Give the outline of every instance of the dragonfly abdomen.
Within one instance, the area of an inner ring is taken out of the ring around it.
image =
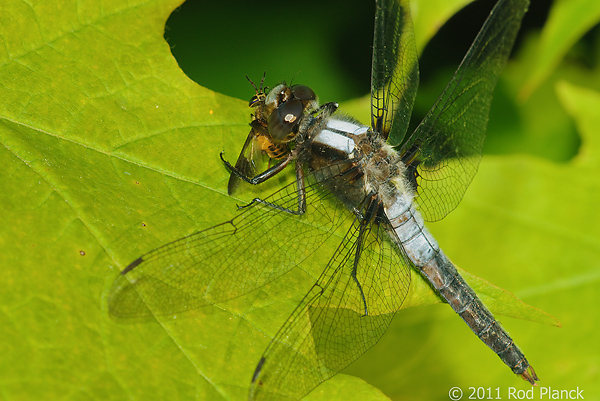
[[[440,294],[480,339],[484,343],[497,354],[504,363],[516,374],[533,384],[538,380],[536,375],[523,353],[517,346],[509,335],[477,296],[475,292],[465,281],[452,263],[440,249],[433,258],[420,268],[421,273],[425,276]]]
[[[385,209],[386,214],[395,232],[397,239],[409,258],[415,266],[419,268],[432,260],[439,250],[439,246],[433,237],[428,231],[424,225],[424,220],[412,204],[412,194],[407,193],[399,193],[393,203]]]
[[[522,352],[478,297],[473,289],[466,283],[453,264],[442,251],[436,241],[424,226],[424,220],[412,204],[412,199],[409,193],[398,194],[395,201],[385,210],[396,235],[396,240],[414,265],[465,322],[480,339],[484,343],[497,354],[500,358],[514,373],[519,375],[532,384],[538,379],[535,373]]]

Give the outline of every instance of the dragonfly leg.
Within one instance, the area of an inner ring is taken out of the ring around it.
[[[283,170],[294,158],[292,153],[288,154],[282,161],[266,170],[260,173],[253,177],[249,177],[244,174],[237,169],[226,160],[224,159],[223,154],[225,152],[221,152],[220,157],[222,161],[229,170],[239,178],[248,183],[255,185],[259,184],[271,178]]]
[[[369,315],[366,298],[363,291],[362,286],[359,281],[357,275],[357,271],[364,245],[364,240],[369,230],[373,225],[373,221],[379,213],[383,212],[382,204],[376,194],[377,193],[371,193],[367,198],[369,203],[364,214],[359,211],[356,215],[360,222],[360,228],[358,237],[356,243],[356,248],[353,267],[351,275],[360,292],[364,308],[364,315],[367,316]]]
[[[295,215],[303,215],[306,211],[306,194],[304,174],[301,163],[296,162],[296,188],[298,204],[298,208],[296,210],[285,207],[259,198],[255,198],[247,204],[242,206],[238,206],[238,209],[246,208],[258,203],[272,208],[278,210]]]
[[[339,104],[335,102],[329,102],[322,105],[317,109],[316,108],[315,113],[324,118],[328,117],[337,111]]]

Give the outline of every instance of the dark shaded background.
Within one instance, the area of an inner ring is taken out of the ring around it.
[[[201,85],[233,97],[249,99],[254,92],[245,79],[246,74],[257,83],[265,70],[267,74],[266,85],[271,86],[283,80],[306,84],[314,89],[321,101],[343,101],[363,96],[369,92],[374,8],[374,1],[326,1],[308,0],[298,4],[269,0],[259,2],[235,0],[224,2],[210,2],[199,0],[188,0],[172,14],[167,23],[165,35],[180,66],[189,77]],[[464,8],[449,21],[428,44],[420,57],[421,85],[411,124],[413,128],[420,121],[450,78],[496,1],[492,0],[478,0]],[[518,137],[528,134],[519,131],[518,126],[506,133],[506,122],[518,121],[518,116],[512,115],[514,99],[505,99],[501,89],[496,90],[485,153],[530,153],[565,163],[577,154],[580,144],[574,125],[561,132],[562,138],[548,137],[554,147],[539,143],[539,149],[533,141]],[[529,11],[526,15],[513,54],[517,54],[527,35],[537,34],[544,25],[552,3],[548,0],[532,0]],[[596,27],[569,55],[582,65],[594,65],[597,52],[585,50],[586,46],[594,47],[598,36]],[[501,127],[496,126],[495,121],[500,121]]]

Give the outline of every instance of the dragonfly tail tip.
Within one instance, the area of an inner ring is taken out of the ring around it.
[[[528,366],[527,370],[526,370],[519,375],[523,378],[523,379],[527,381],[533,386],[538,386],[536,382],[536,381],[540,381],[534,370],[532,366]]]

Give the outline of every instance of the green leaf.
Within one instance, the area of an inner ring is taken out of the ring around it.
[[[219,222],[234,213],[236,204],[273,191],[281,180],[244,191],[240,200],[226,196],[227,173],[217,157],[221,149],[232,160],[248,132],[248,102],[219,95],[190,81],[179,68],[163,38],[164,23],[179,1],[30,3],[5,0],[0,15],[0,139],[2,146],[0,185],[0,264],[5,267],[1,280],[0,387],[5,399],[244,399],[254,366],[272,336],[302,296],[320,265],[292,274],[246,297],[167,320],[117,325],[107,316],[106,295],[117,272],[142,253],[168,241]],[[584,339],[593,338],[595,320],[585,316],[597,302],[597,295],[589,290],[599,277],[590,261],[599,248],[595,204],[597,167],[570,169],[531,158],[499,157],[484,160],[479,175],[461,207],[434,230],[447,254],[461,266],[515,291],[522,298],[557,315],[566,327],[559,337],[549,327],[511,321],[508,329],[519,328],[514,337],[534,364],[545,361],[543,378],[580,377],[583,384],[590,383],[598,345],[588,344],[593,352],[583,352]],[[397,344],[392,353],[385,342],[372,350],[388,354],[373,363],[366,355],[367,371],[385,368],[385,373],[367,381],[393,395],[400,384],[400,393],[419,398],[423,391],[444,398],[459,367],[466,383],[483,375],[513,383],[515,379],[445,305],[404,309],[383,341]],[[359,380],[339,375],[309,397],[331,399],[332,394],[348,394],[357,399],[380,399],[382,394]],[[411,306],[436,302],[427,285],[415,277]],[[572,197],[585,203],[569,221],[566,208]],[[503,302],[511,297],[495,296],[495,287],[485,284],[478,289]],[[509,315],[530,309],[512,304]],[[582,154],[597,154],[597,148],[587,144]],[[467,349],[457,361],[453,349]],[[514,181],[526,170],[528,182]],[[440,334],[456,329],[450,341]],[[564,351],[551,346],[560,340]],[[515,223],[526,223],[510,232]]]
[[[411,0],[411,10],[415,28],[415,39],[418,52],[421,53],[426,44],[437,32],[444,24],[451,17],[465,6],[474,0],[455,0],[451,1],[445,0]]]
[[[528,81],[522,90],[521,96],[526,98],[532,94],[537,88],[550,74],[571,47],[589,30],[600,22],[600,2],[593,0],[557,0],[553,5],[548,21],[543,29],[536,53],[528,70]]]
[[[576,161],[576,165],[585,171],[589,170],[593,171],[600,166],[600,155],[595,150],[600,148],[600,142],[597,134],[600,123],[600,108],[596,107],[600,104],[600,100],[597,91],[575,86],[565,81],[557,83],[557,92],[559,97],[568,113],[575,119],[579,132],[581,133],[583,150],[578,157]]]
[[[180,1],[77,3],[38,2],[34,5],[15,1],[3,3],[0,18],[0,89],[2,173],[0,179],[2,267],[2,322],[0,332],[3,355],[0,365],[2,394],[6,399],[125,398],[151,399],[188,398],[200,393],[198,371],[164,328],[157,324],[121,327],[108,320],[104,296],[118,270],[144,250],[216,221],[218,214],[235,209],[235,201],[224,194],[226,175],[218,161],[218,152],[204,153],[207,143],[223,150],[247,133],[248,112],[244,102],[220,96],[191,82],[179,68],[162,36],[166,19]],[[217,391],[203,381],[206,393]],[[211,213],[207,210],[205,201],[215,206]]]
[[[305,401],[320,400],[350,400],[383,401],[390,400],[382,392],[359,379],[353,376],[345,375],[338,375],[324,383],[304,398]]]

